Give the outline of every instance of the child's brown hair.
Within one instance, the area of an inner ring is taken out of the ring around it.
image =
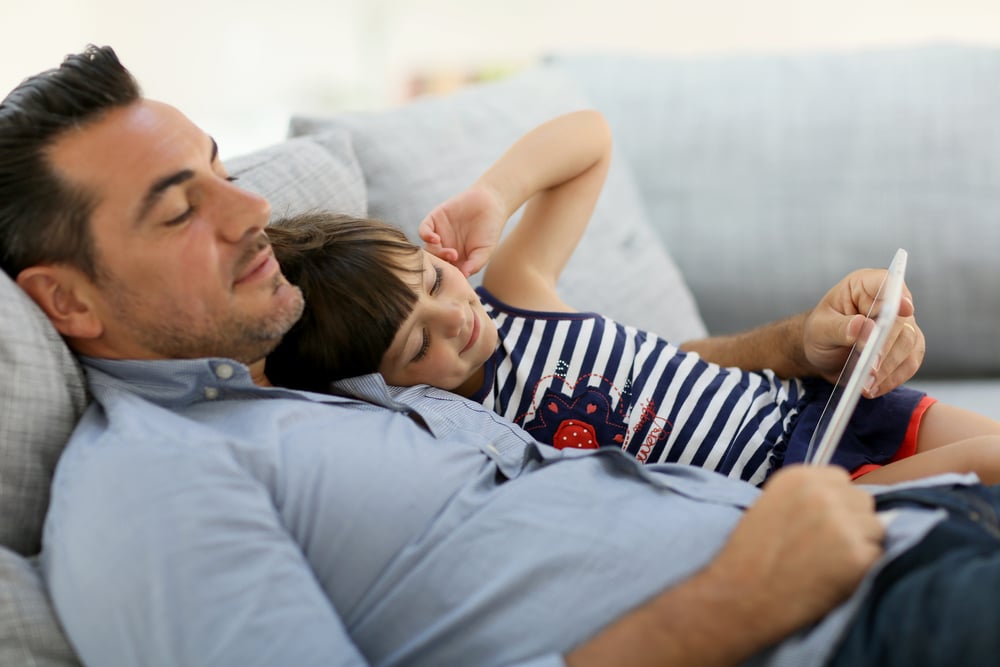
[[[276,257],[287,279],[302,290],[306,306],[302,316],[266,360],[266,375],[276,385],[315,391],[326,391],[331,381],[375,372],[399,328],[412,310],[417,299],[413,286],[399,277],[407,272],[419,274],[421,265],[412,259],[421,251],[400,229],[380,221],[330,213],[309,213],[274,222],[267,229]]]

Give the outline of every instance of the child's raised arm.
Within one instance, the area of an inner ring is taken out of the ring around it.
[[[430,251],[455,264],[467,275],[475,273],[489,260],[483,283],[498,298],[514,306],[539,310],[570,310],[556,294],[556,282],[586,228],[603,185],[610,160],[611,146],[610,131],[603,117],[597,111],[579,111],[560,116],[537,127],[522,137],[468,189],[439,206],[421,223],[419,233]],[[517,227],[496,247],[503,225],[525,201],[525,211]]]

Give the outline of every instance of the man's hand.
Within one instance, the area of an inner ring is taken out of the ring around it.
[[[425,250],[458,267],[466,277],[473,275],[484,267],[498,244],[503,227],[507,220],[506,209],[498,193],[484,185],[477,183],[466,190],[440,204],[425,217],[418,227],[418,234],[425,243]]]
[[[803,346],[806,359],[818,375],[831,382],[835,383],[851,348],[857,340],[865,340],[871,329],[871,323],[865,317],[872,305],[886,272],[882,270],[866,269],[851,273],[830,290],[806,318],[803,330]],[[914,308],[910,291],[904,286],[899,315],[887,342],[887,350],[876,363],[875,376],[871,384],[866,387],[865,394],[870,397],[885,394],[910,379],[921,365],[925,352],[925,339],[914,318]]]
[[[749,614],[753,609],[768,617],[757,622],[759,633],[772,633],[771,639],[776,641],[789,632],[817,620],[850,594],[883,551],[884,526],[875,513],[873,497],[859,486],[852,484],[846,472],[834,467],[790,466],[779,471],[768,481],[760,498],[750,509],[731,536],[724,550],[709,568],[737,589],[746,589],[740,603]]]
[[[819,619],[850,595],[883,551],[884,526],[875,513],[873,497],[856,484],[840,468],[790,466],[775,473],[754,505],[748,510],[714,560],[688,580],[650,600],[568,655],[566,662],[572,667],[609,664],[638,666],[697,665],[704,667],[736,664]]]

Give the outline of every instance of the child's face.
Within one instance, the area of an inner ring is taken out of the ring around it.
[[[378,369],[389,384],[400,386],[427,384],[469,395],[479,388],[482,365],[494,351],[498,338],[496,329],[466,277],[454,266],[422,250],[416,257],[418,274],[406,273],[401,278],[414,285],[417,301],[412,312],[399,328]]]

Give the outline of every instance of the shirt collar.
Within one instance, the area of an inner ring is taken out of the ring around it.
[[[115,360],[80,356],[91,393],[96,400],[103,403],[116,393],[129,393],[167,409],[178,410],[194,405],[222,400],[241,400],[271,398],[287,398],[325,403],[368,403],[406,414],[427,430],[433,432],[428,420],[404,400],[400,400],[379,374],[375,373],[335,383],[331,387],[331,394],[256,385],[247,366],[229,358],[211,358],[168,360]]]
[[[208,401],[231,399],[266,398],[283,397],[334,402],[345,400],[339,397],[272,387],[261,387],[254,384],[248,366],[228,358],[213,358],[166,360],[115,360],[80,356],[91,392],[98,401],[110,394],[125,391],[164,407],[176,409]]]

